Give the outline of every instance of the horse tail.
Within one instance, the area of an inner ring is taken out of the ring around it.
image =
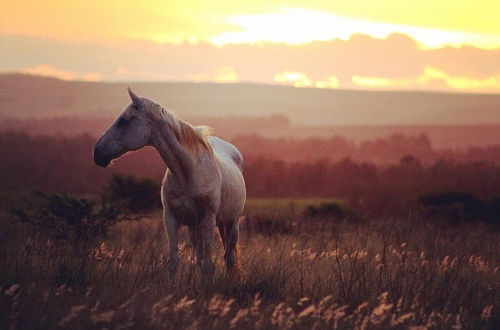
[[[241,265],[240,258],[241,258],[240,243],[240,239],[238,239],[236,243],[235,250],[235,254],[236,258],[235,263],[235,270],[241,275],[243,275],[244,271]],[[243,216],[240,216],[235,224],[235,226],[239,226],[241,223],[245,218],[245,216],[241,215]]]
[[[235,262],[234,266],[236,271],[239,273],[243,272],[242,271],[242,269],[240,261],[240,255],[241,257],[240,250],[240,246],[239,242],[240,241],[236,242],[235,253]]]

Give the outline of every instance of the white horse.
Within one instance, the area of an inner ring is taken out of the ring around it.
[[[205,279],[213,277],[214,269],[211,253],[215,227],[218,226],[225,251],[224,257],[227,270],[232,272],[239,269],[237,244],[239,233],[238,221],[245,203],[246,191],[242,171],[243,159],[241,154],[235,146],[217,137],[211,135],[211,130],[204,126],[194,127],[190,124],[177,118],[174,114],[153,101],[138,96],[129,88],[129,94],[133,103],[128,105],[112,125],[97,142],[93,150],[95,164],[105,167],[112,161],[127,152],[149,146],[156,148],[167,166],[161,190],[163,209],[163,218],[169,242],[168,267],[172,275],[176,273],[179,261],[178,250],[178,230],[181,225],[188,226],[190,239],[195,250],[196,258]]]

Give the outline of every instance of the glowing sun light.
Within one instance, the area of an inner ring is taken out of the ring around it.
[[[384,38],[393,33],[404,33],[410,36],[426,48],[440,47],[446,45],[474,45],[486,48],[496,47],[500,45],[500,36],[489,36],[402,25],[374,22],[343,17],[328,13],[297,8],[282,8],[273,12],[260,14],[238,15],[227,18],[227,22],[239,28],[239,31],[223,33],[210,38],[211,43],[221,46],[225,44],[235,44],[269,42],[291,44],[301,44],[313,41],[325,41],[335,39],[347,39],[354,34],[361,33],[377,38]]]

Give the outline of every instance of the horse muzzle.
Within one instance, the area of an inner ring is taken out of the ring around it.
[[[104,168],[108,166],[110,162],[110,160],[109,158],[104,156],[99,150],[98,148],[94,147],[93,151],[93,155],[95,164]]]

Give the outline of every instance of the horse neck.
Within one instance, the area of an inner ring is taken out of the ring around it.
[[[166,121],[158,122],[158,133],[152,144],[158,151],[163,160],[178,182],[182,184],[188,184],[192,178],[194,167],[194,159],[188,150],[180,143],[169,124]]]
[[[184,189],[198,189],[200,184],[208,184],[206,174],[215,171],[215,166],[212,150],[197,139],[193,139],[192,133],[198,135],[198,131],[190,125],[174,117],[167,120],[163,119],[156,120],[157,133],[152,145],[157,149],[160,155],[178,183],[184,186]],[[193,131],[186,132],[186,129]],[[175,128],[177,133],[173,133]],[[182,134],[187,134],[187,138]],[[184,141],[181,144],[180,140]]]

